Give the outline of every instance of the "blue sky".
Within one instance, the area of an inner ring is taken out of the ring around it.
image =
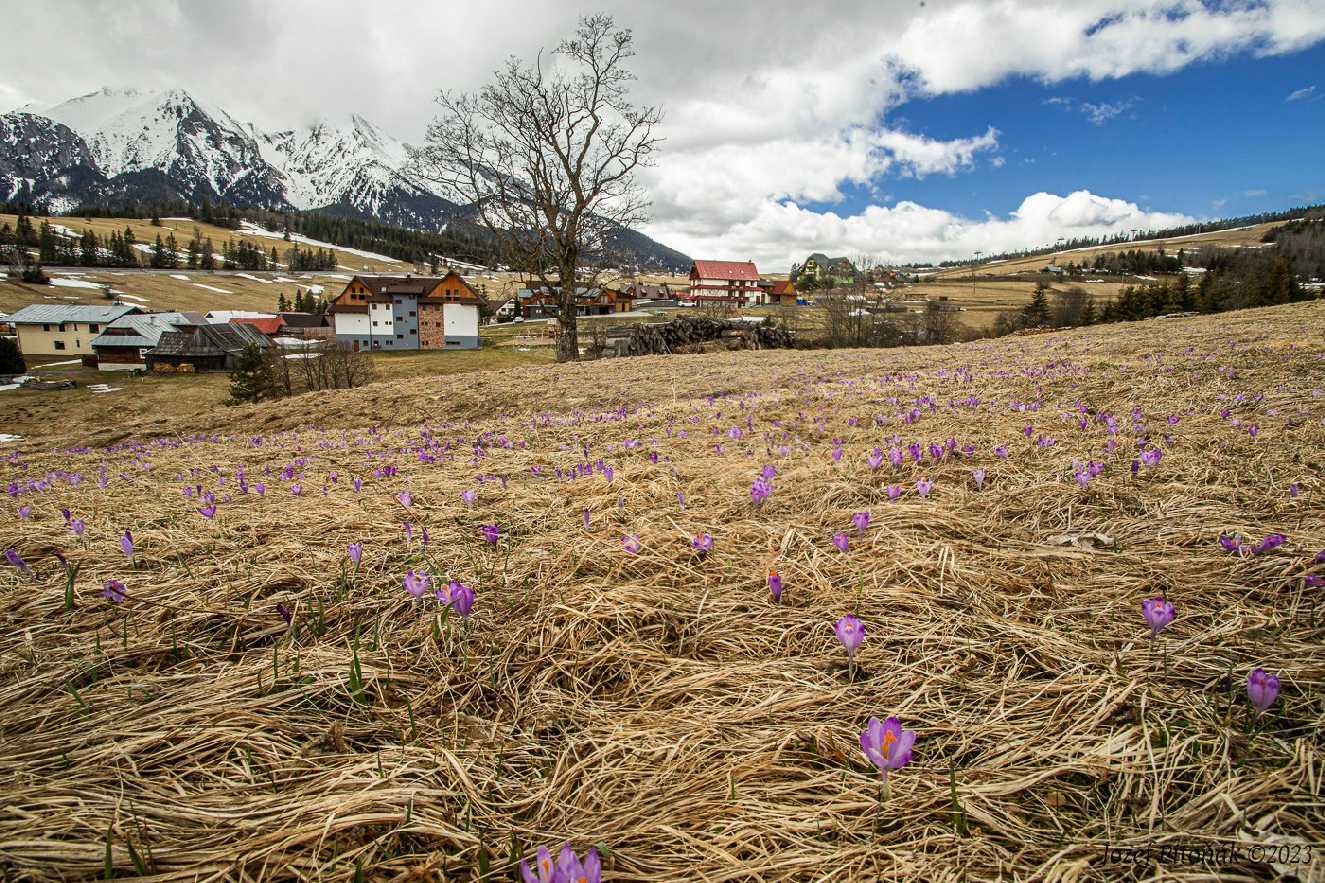
[[[844,188],[844,202],[805,202],[805,208],[854,213],[885,196],[971,216],[989,212],[1002,215],[1016,208],[1026,194],[1041,190],[1062,194],[1082,188],[1135,202],[1143,209],[1183,213],[1196,217],[1241,215],[1325,200],[1325,44],[1277,57],[1253,57],[1247,53],[1196,64],[1166,75],[1140,73],[1097,83],[1081,76],[1050,85],[1021,75],[993,87],[908,101],[885,114],[882,123],[943,140],[959,138],[989,125],[998,130],[998,152],[984,155],[970,169],[950,176],[900,177]],[[1290,101],[1288,95],[1314,86],[1311,95]]]
[[[639,174],[653,206],[644,233],[698,258],[754,259],[769,272],[784,269],[813,251],[897,260],[939,260],[1044,245],[1062,237],[1095,236],[1325,200],[1325,0],[840,0],[809,6],[802,0],[594,0],[579,4],[533,0],[381,0],[385,13],[365,16],[362,0],[228,0],[224,3],[45,0],[16,6],[6,22],[26,39],[11,42],[0,78],[0,110],[30,102],[47,107],[106,86],[185,90],[269,131],[356,112],[405,142],[422,139],[439,90],[479,90],[509,56],[530,60],[572,33],[579,15],[605,11],[635,34],[633,99],[665,108],[664,142],[655,165]],[[354,64],[329,64],[324,52],[289,52],[289,46],[357,46]],[[51,45],[78,64],[49,65]],[[1287,102],[1290,93],[1315,87],[1305,99]]]

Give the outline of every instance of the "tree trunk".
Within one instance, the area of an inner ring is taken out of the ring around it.
[[[557,362],[577,361],[579,357],[577,320],[576,285],[574,263],[567,267],[562,267],[559,275],[560,281],[556,358]]]

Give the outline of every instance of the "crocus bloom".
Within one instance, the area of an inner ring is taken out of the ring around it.
[[[471,613],[475,598],[473,590],[469,587],[462,583],[453,581],[448,584],[451,605],[461,617],[467,619]]]
[[[1280,681],[1278,677],[1270,674],[1260,667],[1249,673],[1247,685],[1247,694],[1251,702],[1258,710],[1258,714],[1263,714],[1276,701],[1280,688]]]
[[[901,486],[896,484],[887,485],[886,491],[890,500],[895,500],[899,498],[902,492]]]
[[[500,537],[500,528],[495,524],[486,524],[481,527],[481,533],[484,540],[491,544],[497,543]]]
[[[430,577],[427,573],[421,571],[417,573],[411,569],[409,569],[404,579],[404,587],[407,592],[416,598],[421,597],[427,590],[431,582]]]
[[[33,507],[26,505],[18,507],[17,513],[21,519],[27,520],[31,515]]]
[[[834,534],[832,540],[833,544],[842,552],[847,552],[849,544],[849,535],[844,531],[839,531]]]
[[[701,533],[692,538],[692,546],[701,557],[705,556],[711,551],[714,541],[712,536],[706,533]]]
[[[9,564],[10,564],[25,574],[30,576],[34,573],[29,566],[18,554],[14,547],[6,548],[5,557]]]
[[[982,488],[986,475],[984,468],[974,468],[971,473],[971,477],[977,488]]]
[[[1238,552],[1242,545],[1242,536],[1236,533],[1231,535],[1220,534],[1219,541],[1221,547],[1230,552]]]
[[[569,843],[565,843],[558,856],[554,880],[558,883],[601,883],[601,863],[596,848],[591,847],[584,857],[583,861],[577,858]]]
[[[1175,610],[1173,604],[1161,596],[1149,598],[1142,601],[1142,611],[1143,617],[1151,629],[1151,638],[1153,639],[1175,618]]]
[[[199,508],[198,512],[208,519],[214,518],[217,508],[214,503],[210,503],[207,505]]]
[[[1282,533],[1274,532],[1269,534],[1251,548],[1252,554],[1258,555],[1271,550],[1285,543],[1288,539],[1286,535]]]
[[[772,494],[772,485],[767,479],[762,476],[754,481],[750,491],[752,500],[757,508]]]
[[[862,536],[869,524],[871,519],[869,511],[861,511],[853,514],[852,521],[858,532],[858,536]]]
[[[134,554],[134,544],[130,530],[126,528],[120,540],[120,545],[123,552],[126,556],[132,558]]]
[[[884,455],[879,447],[875,447],[867,457],[867,462],[872,471],[879,469],[884,460]]]
[[[278,613],[288,626],[292,625],[293,618],[292,613],[287,605],[282,602],[278,602],[276,605],[276,609]]]
[[[101,596],[106,598],[115,603],[119,603],[125,600],[126,596],[126,589],[125,585],[122,581],[115,579],[107,579],[103,585]]]
[[[898,769],[906,765],[911,759],[916,732],[902,728],[899,718],[892,716],[882,723],[875,717],[870,718],[867,727],[860,733],[860,743],[868,759],[886,776],[889,771]]]
[[[472,489],[468,489],[461,492],[460,496],[463,502],[468,506],[472,506],[476,500],[477,492]]]
[[[1163,454],[1162,450],[1157,448],[1153,448],[1142,452],[1140,456],[1142,463],[1149,467],[1153,467],[1159,463]]]
[[[1001,446],[1001,445],[994,448],[995,455],[1001,459],[1006,459],[1008,456],[1008,450],[1006,446]]]
[[[622,536],[621,541],[624,551],[630,554],[634,555],[639,553],[641,546],[638,535],[633,535]]]
[[[781,576],[775,569],[771,569],[768,578],[768,586],[775,602],[780,604],[780,599],[783,589],[783,585]]]
[[[520,869],[523,880],[527,883],[553,883],[554,875],[554,869],[553,860],[549,849],[545,846],[538,846],[536,857],[537,877],[531,870],[526,860],[521,860]]]
[[[865,628],[861,620],[853,614],[846,614],[834,623],[835,634],[846,650],[849,658],[853,658],[857,649],[863,641],[865,634]]]
[[[361,543],[352,543],[348,545],[348,556],[357,569],[361,560],[363,548]]]
[[[590,509],[584,509],[582,513],[582,517],[584,529],[587,531],[590,529]]]
[[[412,496],[408,490],[402,490],[397,496],[398,501],[406,508],[412,507]]]
[[[933,489],[933,481],[923,477],[917,481],[916,486],[917,491],[921,497],[925,497]]]
[[[69,519],[68,525],[71,532],[81,539],[84,535],[86,526],[84,520],[76,518]]]

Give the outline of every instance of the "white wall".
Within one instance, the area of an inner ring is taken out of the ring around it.
[[[446,303],[443,307],[443,333],[445,338],[456,337],[476,338],[479,334],[479,309],[477,305],[471,304]]]
[[[335,313],[334,317],[336,334],[341,335],[365,337],[369,336],[369,316],[365,313]]]

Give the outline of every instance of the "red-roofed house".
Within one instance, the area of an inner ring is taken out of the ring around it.
[[[279,316],[258,318],[244,317],[230,318],[230,324],[241,324],[250,325],[269,337],[275,336],[284,324],[284,320]]]
[[[695,260],[690,271],[689,299],[699,302],[726,302],[735,306],[759,305],[764,299],[763,291],[760,287],[758,272],[754,262]]]

